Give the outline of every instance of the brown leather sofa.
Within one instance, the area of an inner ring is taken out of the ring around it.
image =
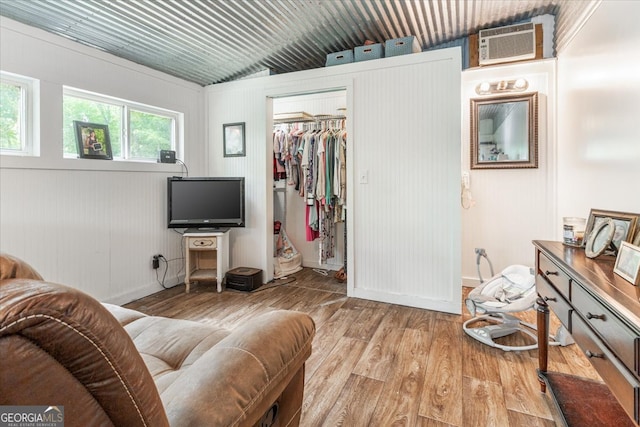
[[[8,255],[1,255],[0,263],[0,405],[63,405],[65,426],[249,426],[262,425],[299,426],[304,382],[304,364],[311,352],[311,344],[315,331],[312,319],[307,315],[290,311],[275,311],[258,317],[231,331],[191,321],[148,316],[139,312],[112,305],[102,304],[78,290],[44,281],[28,264]]]

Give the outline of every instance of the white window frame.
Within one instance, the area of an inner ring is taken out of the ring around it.
[[[183,144],[181,128],[183,128],[184,114],[174,111],[158,107],[151,106],[110,96],[65,86],[63,88],[63,99],[67,96],[85,99],[101,103],[122,107],[121,124],[122,133],[121,138],[122,144],[120,157],[114,157],[114,160],[149,163],[150,162],[157,162],[157,158],[152,159],[136,158],[131,158],[130,151],[130,110],[162,116],[172,119],[171,142],[171,149],[176,152],[177,157],[181,157]]]
[[[38,135],[36,127],[39,122],[38,118],[39,92],[39,81],[36,79],[3,71],[0,71],[0,79],[3,83],[21,87],[21,94],[20,135],[21,149],[17,150],[11,149],[0,148],[0,154],[5,155],[38,157],[40,154],[40,147]]]

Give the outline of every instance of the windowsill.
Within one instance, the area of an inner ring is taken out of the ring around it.
[[[24,156],[0,155],[0,169],[38,169],[61,170],[82,170],[101,171],[130,172],[181,173],[184,167],[179,163],[172,164],[137,161],[117,160],[79,159],[68,158],[56,159],[47,159],[42,157]]]

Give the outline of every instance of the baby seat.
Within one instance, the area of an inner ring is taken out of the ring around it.
[[[463,330],[471,337],[487,345],[507,351],[529,350],[537,348],[537,334],[535,325],[525,322],[509,313],[522,312],[533,308],[537,297],[533,268],[521,265],[514,265],[506,268],[500,273],[494,276],[485,283],[471,291],[465,301],[466,306],[473,318],[463,323]],[[520,331],[534,339],[534,344],[519,346],[510,346],[497,343],[493,339],[506,336]],[[479,321],[483,321],[492,324],[485,326],[472,328],[470,325]]]

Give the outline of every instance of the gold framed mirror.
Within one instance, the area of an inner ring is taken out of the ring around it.
[[[471,169],[538,168],[538,92],[523,94],[502,96],[487,98],[477,98],[471,99]]]

